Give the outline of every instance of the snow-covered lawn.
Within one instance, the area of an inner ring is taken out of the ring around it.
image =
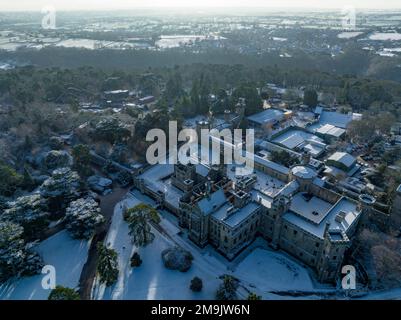
[[[264,292],[273,290],[276,291],[297,290],[308,291],[313,291],[314,288],[309,275],[305,268],[283,255],[283,254],[261,248],[256,248],[253,252],[248,255],[238,266],[234,272],[235,276],[247,281],[251,284]]]
[[[153,243],[143,248],[136,248],[132,245],[128,227],[122,216],[122,203],[116,206],[111,226],[105,242],[117,251],[120,274],[116,284],[107,288],[96,280],[92,294],[94,299],[119,299],[123,300],[148,299],[191,299],[214,299],[216,290],[221,282],[219,276],[230,273],[241,281],[241,286],[245,287],[250,291],[256,292],[266,298],[281,298],[268,292],[271,291],[300,290],[309,291],[314,291],[312,282],[306,269],[282,253],[259,247],[260,240],[250,253],[238,264],[228,261],[217,253],[210,247],[201,250],[179,233],[180,229],[173,223],[171,218],[164,218],[162,213],[161,227],[167,232],[167,236],[152,228],[155,238]],[[194,257],[191,269],[185,273],[169,270],[165,268],[161,258],[161,252],[165,249],[174,245],[178,245],[191,252]],[[134,206],[143,201],[149,203],[149,198],[136,192],[134,196],[130,195],[124,200],[128,208]],[[189,288],[190,281],[195,275],[203,279],[203,290],[199,293],[193,293]],[[130,258],[135,250],[139,252],[143,263],[139,268],[130,268]],[[246,294],[246,290],[241,291]]]
[[[169,270],[164,267],[161,257],[161,252],[165,249],[175,245],[175,244],[157,231],[153,229],[152,230],[156,237],[154,241],[149,245],[143,248],[137,248],[132,245],[127,223],[123,220],[121,206],[118,204],[115,211],[110,229],[106,239],[106,243],[118,252],[118,260],[120,272],[118,282],[114,285],[108,288],[96,282],[93,294],[95,299],[120,299],[124,300],[149,299],[207,299],[212,298],[219,282],[215,274],[207,270],[203,270],[194,263],[190,270],[185,273]],[[199,276],[203,279],[204,289],[199,293],[193,293],[189,288],[190,280],[195,276]],[[139,252],[143,262],[141,266],[137,268],[131,268],[130,263],[130,258],[135,250]],[[141,202],[138,198],[128,197],[126,200],[127,207],[131,207]]]
[[[76,288],[79,284],[79,280],[82,269],[87,259],[90,242],[84,240],[80,241],[72,239],[66,231],[62,231],[40,243],[35,249],[42,257],[45,264],[54,266],[56,271],[56,284],[72,288]],[[50,290],[43,289],[41,284],[42,280],[45,275],[40,274],[29,277],[25,277],[10,283],[4,284],[0,286],[0,300],[47,300]]]

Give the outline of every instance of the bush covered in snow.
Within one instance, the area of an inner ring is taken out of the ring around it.
[[[98,248],[99,256],[97,266],[97,272],[99,276],[101,284],[105,282],[106,286],[110,286],[117,281],[119,272],[118,267],[118,262],[117,260],[118,256],[116,251],[112,249],[107,248],[101,243],[99,243]]]
[[[185,272],[189,270],[192,264],[193,257],[191,253],[185,250],[178,247],[173,247],[175,248],[170,248],[166,249],[161,253],[162,259],[166,268],[173,270],[178,270],[182,272]]]
[[[225,275],[223,280],[216,293],[216,299],[219,300],[236,300],[238,299],[237,294],[236,292],[239,284],[238,283],[238,279],[237,281],[234,277],[227,275]]]
[[[56,286],[56,288],[52,290],[48,298],[48,300],[80,300],[80,297],[78,293],[73,289],[61,286]]]
[[[99,141],[106,141],[112,144],[116,143],[121,142],[130,137],[131,133],[128,127],[123,124],[117,117],[109,117],[102,120],[96,123],[93,129],[90,133],[90,135],[94,140]]]
[[[142,263],[142,261],[139,254],[136,252],[134,252],[133,256],[131,258],[131,267],[139,267]]]
[[[81,193],[81,183],[79,175],[74,171],[69,168],[61,168],[53,171],[52,176],[43,183],[40,188],[40,194],[44,197],[48,199],[50,208],[57,211],[65,208],[69,202],[78,199]]]
[[[8,207],[0,217],[0,220],[5,221],[5,220],[13,222],[20,225],[24,228],[24,236],[28,239],[34,239],[48,226],[49,222],[48,218],[49,216],[46,200],[39,194],[33,194],[27,196],[19,197],[14,201],[8,203]]]
[[[23,239],[23,228],[20,226],[14,223],[6,221],[2,221],[0,224],[0,281],[4,281],[14,276],[29,275],[37,273],[42,266],[42,262],[39,256],[28,249]]]
[[[199,292],[201,291],[203,287],[203,283],[201,279],[198,277],[194,277],[191,281],[190,285],[190,289],[195,292]]]
[[[105,221],[103,216],[100,213],[100,209],[98,203],[92,198],[82,198],[75,201],[71,202],[66,211],[66,229],[69,231],[73,238],[80,239],[87,239],[91,238],[94,232],[96,227]]]
[[[57,168],[67,167],[71,165],[72,163],[72,157],[66,151],[62,150],[51,150],[44,156],[43,161],[43,165],[46,169],[51,170],[53,170]]]
[[[54,150],[59,150],[63,148],[64,144],[64,140],[60,137],[56,136],[52,136],[49,140],[49,146]]]

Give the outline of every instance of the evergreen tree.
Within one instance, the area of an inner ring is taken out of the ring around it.
[[[23,179],[22,182],[21,187],[28,191],[32,191],[35,187],[35,183],[30,173],[27,169],[28,168],[24,167]]]
[[[89,176],[92,172],[92,171],[90,167],[91,158],[89,146],[81,144],[77,144],[79,145],[74,146],[72,152],[73,159],[74,163],[74,168],[78,171],[80,175],[87,176]]]
[[[237,87],[234,91],[232,97],[235,104],[239,98],[244,98],[246,107],[245,108],[245,115],[248,116],[254,114],[258,112],[263,111],[263,103],[261,98],[257,90],[255,85],[251,83],[244,83]]]
[[[82,184],[79,176],[77,172],[73,171],[69,168],[59,168],[61,169],[54,170],[51,177],[44,181],[40,188],[40,194],[48,200],[49,210],[51,212],[59,212],[64,209],[71,201],[78,199],[81,193],[82,189]]]
[[[247,300],[261,300],[261,296],[256,295],[258,294],[253,293],[249,293],[248,298],[247,296]]]
[[[316,107],[318,103],[318,97],[317,92],[313,89],[306,89],[304,92],[304,104],[312,108]]]
[[[128,217],[127,221],[129,225],[130,233],[133,239],[133,243],[138,247],[145,246],[153,241],[155,236],[151,231],[150,222],[159,223],[160,219],[158,212],[153,208],[148,205],[144,204],[140,204],[128,210],[127,211],[126,216]]]
[[[201,105],[199,89],[199,83],[197,80],[193,80],[192,85],[192,87],[190,93],[190,98],[192,106],[193,111],[195,114],[199,114],[201,111]]]
[[[42,262],[39,256],[35,253],[33,253],[26,249],[25,243],[23,239],[23,233],[24,231],[22,227],[14,223],[8,221],[0,222],[0,282],[5,281],[11,277],[25,275],[32,275],[38,272],[42,266]]]
[[[97,266],[97,272],[99,276],[101,282],[106,284],[106,286],[111,286],[117,281],[119,272],[118,268],[117,253],[115,250],[107,248],[100,242],[98,245],[98,252],[99,254]]]
[[[14,193],[22,183],[23,179],[23,177],[14,170],[14,169],[0,161],[0,195],[8,197],[8,196],[12,196]]]
[[[80,297],[78,293],[73,289],[61,286],[56,286],[56,288],[52,290],[48,298],[48,300],[80,300]]]
[[[227,275],[223,278],[223,282],[220,286],[216,293],[216,299],[219,300],[237,300],[237,293],[236,293],[238,286],[238,280],[237,280],[231,276]]]
[[[70,203],[66,211],[66,228],[74,238],[79,239],[90,239],[95,232],[95,228],[101,224],[105,221],[104,217],[100,214],[100,209],[97,202],[92,198],[82,198],[77,200]]]
[[[23,196],[18,198],[14,201],[9,203],[8,207],[0,218],[0,220],[6,220],[21,225],[24,230],[24,238],[29,240],[33,239],[37,239],[49,224],[49,214],[46,200],[39,194],[31,194],[33,195]]]

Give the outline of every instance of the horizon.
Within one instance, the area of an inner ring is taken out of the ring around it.
[[[395,0],[389,0],[384,3],[376,0],[339,0],[335,1],[331,0],[326,1],[316,0],[272,0],[267,3],[263,0],[232,0],[228,2],[227,0],[195,0],[190,2],[185,0],[136,0],[132,1],[124,0],[116,0],[112,2],[105,0],[87,0],[84,3],[78,0],[39,0],[34,2],[30,0],[7,0],[0,2],[0,11],[5,12],[25,12],[40,11],[45,7],[53,7],[59,11],[73,12],[82,11],[111,11],[134,10],[157,10],[182,11],[194,9],[207,11],[212,10],[226,9],[231,10],[254,10],[263,9],[273,11],[283,10],[300,11],[323,11],[338,10],[347,7],[354,7],[359,10],[371,10],[386,11],[394,9],[401,9],[401,1]]]

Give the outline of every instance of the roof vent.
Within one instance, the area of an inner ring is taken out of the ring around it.
[[[346,215],[347,214],[343,211],[341,211],[336,215],[335,220],[336,222],[340,223],[345,219]]]

